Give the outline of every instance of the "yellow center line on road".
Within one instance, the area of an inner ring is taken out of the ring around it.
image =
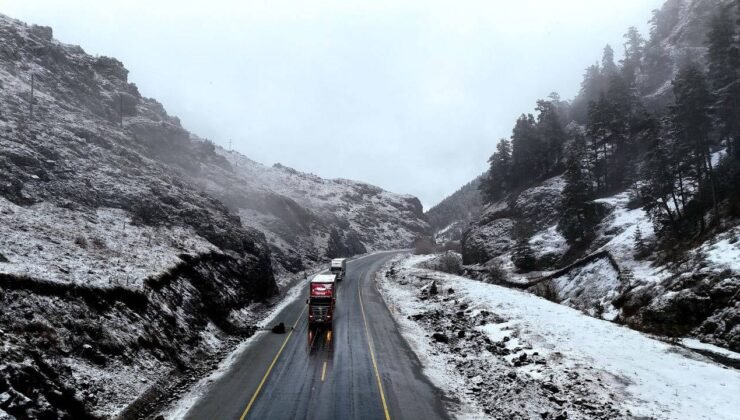
[[[323,366],[321,378],[321,381],[324,382],[325,378],[326,370],[327,366],[327,362],[325,361],[324,360]]]
[[[289,333],[275,356],[261,380],[257,388],[251,398],[247,406],[241,416],[239,420],[244,420],[246,417],[260,392],[270,373],[284,349],[292,335],[298,323],[302,317],[306,309],[306,306],[304,306],[299,316],[293,325],[293,329]]]
[[[390,420],[390,417],[383,389],[382,382],[380,377],[378,368],[374,352],[373,347],[372,339],[370,335],[366,316],[365,314],[363,301],[362,298],[361,290],[358,286],[358,294],[360,302],[360,305],[364,323],[366,335],[368,340],[368,345],[374,370],[380,394],[386,420]]]

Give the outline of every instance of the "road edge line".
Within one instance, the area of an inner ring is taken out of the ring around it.
[[[304,312],[305,312],[306,306],[304,306],[299,316],[293,325],[293,328],[283,342],[281,346],[268,368],[261,380],[257,388],[251,398],[247,406],[241,416],[239,420],[244,420],[251,408],[260,392],[270,373],[280,356],[292,335],[298,323],[302,317]]]
[[[370,335],[364,308],[363,299],[362,301],[361,285],[358,285],[358,295],[360,302],[361,310],[363,318],[365,329],[366,334],[368,341],[368,346],[370,351],[371,359],[373,365],[378,386],[380,394],[386,420],[390,420],[390,417],[379,372],[374,352],[373,346],[372,339]]]

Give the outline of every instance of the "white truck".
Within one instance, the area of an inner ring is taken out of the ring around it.
[[[330,268],[330,272],[336,275],[337,280],[340,281],[342,280],[346,272],[346,258],[336,258],[331,260]]]

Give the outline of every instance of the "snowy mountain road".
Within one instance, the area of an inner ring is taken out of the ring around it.
[[[338,288],[337,308],[333,328],[324,330],[309,330],[306,318],[305,293],[284,308],[273,323],[283,322],[289,327],[286,335],[262,333],[254,338],[254,342],[241,353],[228,371],[212,383],[204,396],[188,411],[186,418],[193,419],[364,419],[414,418],[431,419],[448,418],[442,403],[444,397],[423,374],[421,364],[400,334],[388,308],[377,291],[374,275],[395,253],[380,253],[366,256],[349,262],[345,278]]]

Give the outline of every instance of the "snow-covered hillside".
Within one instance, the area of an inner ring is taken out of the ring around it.
[[[412,239],[428,229],[418,200],[357,182],[323,179],[281,167],[267,168],[235,153],[229,153],[190,133],[154,99],[143,97],[118,59],[87,55],[82,48],[54,40],[51,28],[29,25],[0,14],[0,308],[0,418],[6,413],[19,418],[100,418],[125,413],[133,417],[146,416],[148,406],[213,361],[253,331],[266,303],[279,293],[274,273],[285,276],[324,261],[329,255],[351,254],[373,249],[408,246]]]
[[[729,0],[666,0],[650,19],[650,33],[643,36],[633,27],[626,32],[625,59],[616,64],[611,47],[605,48],[601,63],[587,69],[580,93],[571,101],[538,102],[538,115],[518,119],[510,140],[500,142],[492,158],[484,190],[491,189],[481,215],[471,221],[462,235],[461,251],[467,274],[485,281],[521,288],[603,319],[613,320],[647,332],[673,337],[689,337],[740,352],[740,272],[738,236],[740,229],[734,200],[736,168],[723,173],[738,160],[728,152],[736,135],[722,134],[717,100],[738,83],[719,79],[717,75],[732,75],[732,66],[716,70],[724,55],[733,59],[738,8]],[[672,162],[683,162],[689,155],[678,144],[697,141],[698,133],[680,137],[674,129],[690,118],[673,113],[680,106],[679,69],[686,69],[690,62],[700,78],[685,84],[693,89],[711,79],[706,106],[693,109],[690,114],[704,114],[708,125],[697,132],[707,131],[701,162],[716,173],[710,182],[698,177],[686,180],[677,165],[667,169],[651,157],[671,155]],[[526,158],[539,155],[555,169],[538,173],[525,181],[531,162]],[[630,128],[631,134],[617,135],[610,123]],[[556,115],[553,131],[546,123],[548,115]],[[624,107],[626,114],[606,110],[609,106]],[[540,135],[523,135],[522,127],[529,127]],[[562,156],[550,153],[552,145],[558,143]],[[728,113],[727,124],[733,124],[736,107]],[[671,223],[684,223],[688,228],[666,228]],[[616,150],[623,146],[631,150],[621,157]],[[721,195],[713,185],[727,184]],[[665,197],[674,197],[670,204],[659,204]],[[668,174],[661,185],[656,174]],[[717,53],[725,43],[729,52]],[[637,124],[637,114],[647,119]],[[554,114],[546,109],[560,110]]]
[[[381,290],[405,336],[425,367],[425,372],[450,398],[452,407],[459,418],[556,418],[561,419],[628,418],[677,419],[736,419],[738,412],[737,396],[740,392],[740,372],[716,364],[697,353],[661,341],[619,325],[587,316],[578,311],[528,293],[417,267],[429,256],[414,256],[395,261],[378,279]]]
[[[416,197],[391,193],[366,183],[343,179],[326,179],[277,164],[271,167],[255,162],[240,154],[217,147],[214,151],[229,163],[231,169],[226,171],[219,167],[213,167],[195,177],[195,181],[238,213],[245,224],[256,227],[265,233],[275,258],[288,269],[297,270],[329,257],[346,256],[377,250],[407,248],[416,237],[429,234],[429,227],[424,218],[421,204]]]
[[[688,251],[684,260],[677,263],[647,259],[635,253],[635,239],[638,228],[643,241],[649,244],[655,240],[653,225],[643,209],[631,206],[630,192],[624,192],[595,200],[604,216],[597,228],[596,237],[587,249],[580,250],[584,260],[574,260],[563,237],[556,231],[558,207],[562,182],[558,176],[539,185],[523,191],[512,206],[504,200],[487,206],[480,219],[471,224],[463,239],[463,257],[471,273],[477,273],[482,280],[515,285],[600,318],[622,322],[639,329],[659,334],[698,337],[707,342],[740,351],[740,265],[736,263],[740,254],[740,244],[737,240],[740,227],[729,227],[726,232]],[[511,261],[516,240],[514,230],[515,220],[524,220],[536,227],[528,242],[536,259],[534,271],[520,270]],[[498,277],[494,278],[489,274],[491,265],[500,268]]]

